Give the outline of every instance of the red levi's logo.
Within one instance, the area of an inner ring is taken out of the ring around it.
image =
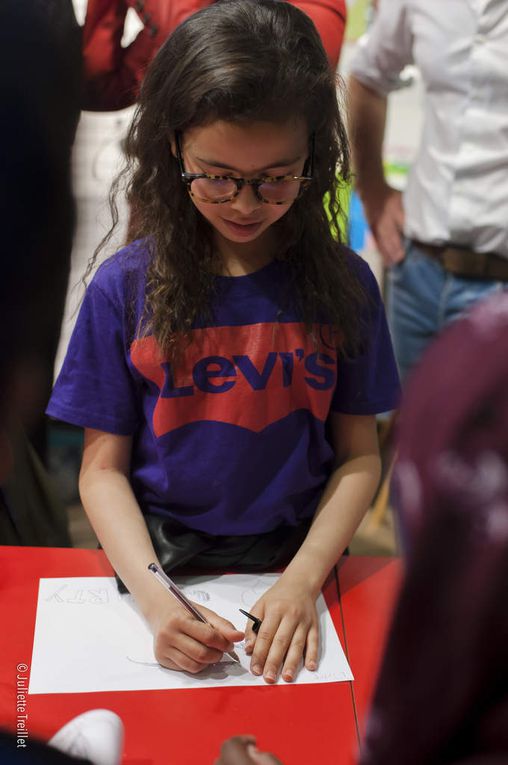
[[[337,352],[335,346],[321,341],[316,344],[300,323],[261,323],[244,326],[211,327],[192,330],[190,346],[186,347],[177,368],[164,359],[153,336],[134,340],[130,350],[132,362],[141,375],[154,383],[160,391],[153,415],[154,434],[158,437],[192,422],[213,421],[231,424],[257,432],[297,410],[306,409],[322,422],[327,418],[337,377]],[[320,326],[315,326],[315,335],[320,338]]]

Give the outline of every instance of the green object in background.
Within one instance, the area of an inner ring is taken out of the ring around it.
[[[354,0],[354,2],[348,3],[347,13],[348,13],[345,35],[346,41],[355,41],[365,33],[367,26],[367,21],[371,4],[371,0]]]
[[[345,184],[339,179],[340,184],[338,194],[339,207],[342,214],[339,217],[339,225],[340,233],[336,230],[334,225],[331,221],[331,216],[329,207],[330,199],[330,195],[327,193],[324,198],[324,206],[331,224],[332,231],[334,238],[347,243],[348,239],[348,223],[351,191],[351,187],[349,184]]]
[[[384,166],[385,176],[389,184],[400,190],[405,188],[410,167],[410,163],[402,161],[390,160],[384,162]]]

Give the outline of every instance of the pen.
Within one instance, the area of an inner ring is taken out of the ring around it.
[[[243,614],[249,619],[253,621],[252,631],[256,634],[257,634],[260,628],[262,621],[261,619],[257,617],[242,609],[238,610]]]
[[[148,568],[154,575],[161,585],[175,597],[181,605],[199,621],[208,624],[214,629],[216,629],[191,602],[187,598],[179,588],[156,563],[149,563]],[[240,661],[238,655],[233,651],[227,651],[227,655],[236,662]]]

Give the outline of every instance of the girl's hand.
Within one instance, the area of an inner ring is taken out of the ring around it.
[[[315,603],[316,594],[308,589],[305,584],[284,578],[284,573],[277,582],[259,599],[251,610],[254,615],[263,620],[257,635],[253,633],[251,625],[246,626],[246,653],[252,655],[251,670],[255,675],[263,674],[265,682],[274,683],[282,666],[282,678],[287,682],[294,680],[302,657],[305,653],[305,667],[310,670],[317,669],[319,635],[318,622]]]
[[[243,639],[244,633],[239,631],[229,622],[203,606],[194,604],[211,624],[207,624],[197,620],[177,603],[169,605],[165,603],[151,622],[154,635],[154,651],[157,661],[163,666],[171,669],[182,670],[195,674],[212,664],[221,660],[224,652],[233,650],[233,643]]]

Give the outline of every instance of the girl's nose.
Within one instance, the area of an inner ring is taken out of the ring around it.
[[[240,192],[230,203],[232,209],[244,215],[247,215],[259,207],[263,204],[257,197],[252,186],[250,185],[244,185]]]

